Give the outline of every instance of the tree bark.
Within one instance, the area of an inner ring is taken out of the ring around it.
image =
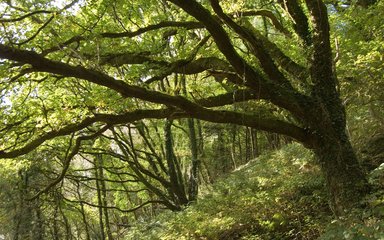
[[[103,206],[108,206],[106,184],[104,180],[103,159],[101,154],[99,154],[96,156],[98,163],[98,168],[100,181],[101,193],[102,202]],[[113,240],[112,232],[111,231],[109,221],[109,215],[107,207],[104,211],[105,224],[107,235],[109,240]]]
[[[81,201],[80,204],[80,211],[85,230],[86,240],[90,240],[91,239],[90,237],[89,230],[89,226],[86,215],[84,207],[84,203],[82,202],[82,198],[80,188],[80,183],[78,182],[76,182],[76,191],[78,199]]]
[[[258,139],[257,130],[256,130],[252,128],[251,129],[251,134],[252,150],[252,157],[253,159],[257,157],[258,157],[259,153],[258,144]]]
[[[175,202],[178,206],[185,205],[189,202],[188,201],[185,190],[182,180],[180,168],[173,150],[173,140],[171,128],[172,124],[172,120],[166,119],[164,128],[165,142],[165,153],[168,167],[168,171],[170,179],[171,187],[171,193],[173,193],[175,198]]]
[[[323,173],[326,179],[329,196],[330,207],[336,215],[343,215],[344,212],[357,205],[362,198],[369,190],[368,183],[346,133],[346,120],[345,109],[341,101],[339,93],[337,89],[338,82],[333,63],[332,49],[330,43],[330,29],[326,5],[321,1],[306,0],[306,4],[310,12],[314,34],[312,35],[313,43],[313,51],[310,70],[311,75],[311,79],[314,85],[312,90],[311,97],[314,100],[310,106],[301,105],[307,112],[305,120],[312,129],[314,136],[313,148],[316,155],[318,156]]]
[[[59,210],[62,216],[65,228],[65,238],[66,240],[70,240],[72,239],[72,235],[71,226],[68,220],[68,219],[65,214],[62,207],[62,204],[59,203]],[[60,199],[59,202],[61,201]]]
[[[252,152],[251,142],[250,129],[247,127],[244,128],[245,134],[245,162],[243,163],[247,163],[251,158],[251,150]]]
[[[59,201],[57,201],[57,197],[55,197],[55,207],[53,217],[53,224],[52,239],[56,240],[60,240],[60,234],[58,220],[58,211],[59,205],[58,207]],[[88,238],[87,240],[89,240]]]
[[[341,216],[348,210],[353,207],[356,207],[360,200],[369,190],[369,186],[362,169],[348,138],[345,135],[338,138],[321,138],[314,149],[314,150],[319,162],[326,181],[329,198],[329,204],[333,213],[337,216]]]
[[[198,1],[168,0],[198,21],[199,27],[204,27],[229,66],[230,72],[226,77],[232,84],[246,88],[253,94],[247,94],[254,100],[263,100],[289,112],[295,121],[285,121],[271,115],[263,116],[257,112],[253,115],[231,111],[210,109],[226,104],[205,104],[205,99],[193,101],[183,97],[152,90],[146,87],[133,85],[124,80],[117,79],[105,71],[85,67],[80,64],[75,66],[56,59],[51,59],[34,51],[21,49],[11,46],[0,44],[0,58],[15,62],[19,65],[29,64],[31,72],[44,72],[61,76],[65,78],[72,77],[105,87],[118,93],[125,98],[135,98],[148,102],[165,105],[167,109],[140,110],[120,115],[97,114],[93,117],[87,118],[77,124],[70,124],[58,130],[48,132],[24,144],[21,140],[21,147],[17,147],[13,150],[0,150],[0,158],[14,158],[32,151],[48,140],[80,131],[97,122],[113,125],[130,122],[146,118],[194,118],[217,123],[231,123],[289,136],[302,143],[306,147],[314,150],[318,158],[327,182],[331,206],[336,215],[340,215],[352,206],[356,205],[367,190],[367,182],[346,134],[345,111],[336,88],[337,80],[334,68],[332,50],[330,42],[330,30],[326,6],[322,0],[285,1],[285,7],[291,16],[294,29],[304,42],[303,57],[307,57],[307,53],[313,53],[303,66],[297,64],[266,38],[262,39],[247,26],[233,18],[222,9],[218,0],[210,0],[210,9]],[[176,194],[177,203],[188,203],[178,164],[172,150],[171,120],[167,120],[165,127],[165,134],[169,175],[172,183],[172,189]],[[234,46],[233,35],[237,38],[253,57],[247,58]],[[305,85],[305,92],[295,86],[298,81]],[[292,74],[292,66],[305,74]],[[374,0],[363,0],[359,4],[366,5]],[[235,102],[236,98],[226,94],[228,100]],[[222,67],[210,66],[213,70],[222,71]],[[282,59],[288,60],[288,64],[282,64]],[[180,73],[179,70],[165,73]],[[240,144],[238,152],[242,152]],[[148,61],[144,58],[141,63]]]
[[[195,127],[195,123],[193,118],[188,118],[187,121],[188,129],[188,133],[191,156],[191,162],[189,170],[188,189],[188,200],[190,201],[194,201],[197,199],[198,191],[198,178],[199,168],[200,162],[198,158],[198,146],[196,132]],[[184,96],[187,97],[187,87],[186,82],[185,75],[182,75],[181,80],[180,78],[182,90]]]
[[[195,129],[194,120],[190,118],[186,120],[188,121],[189,136],[190,143],[191,157],[191,165],[189,175],[188,189],[189,201],[194,201],[197,199],[198,191],[198,173],[200,162],[198,159],[198,155],[197,142]]]
[[[237,168],[237,163],[236,146],[236,142],[237,130],[237,126],[235,125],[233,125],[231,129],[231,155],[232,161],[234,168]]]
[[[95,171],[97,195],[98,206],[101,206],[98,208],[99,220],[99,227],[101,240],[105,240],[105,227],[103,219],[103,210],[102,206],[103,206],[101,189],[100,182],[99,178],[100,180],[98,165],[99,167],[98,159],[95,159],[94,163],[95,167]]]
[[[39,240],[43,240],[44,238],[44,231],[42,213],[41,208],[40,210],[41,205],[40,201],[36,201],[35,203],[34,210],[35,214],[34,219],[33,233],[34,239]]]

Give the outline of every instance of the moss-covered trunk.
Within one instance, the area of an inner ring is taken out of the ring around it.
[[[340,137],[338,138],[323,138],[319,141],[314,150],[315,153],[318,158],[322,171],[325,177],[329,196],[329,205],[336,216],[342,215],[352,207],[357,206],[361,200],[368,191],[369,187],[365,174],[360,166],[359,161],[347,137]]]

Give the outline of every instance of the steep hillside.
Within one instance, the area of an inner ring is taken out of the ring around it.
[[[262,156],[241,167],[228,176],[220,180],[205,190],[201,199],[183,211],[178,213],[168,212],[162,214],[154,221],[150,223],[143,223],[131,229],[125,239],[261,239],[318,239],[321,235],[321,239],[384,239],[383,229],[384,225],[380,219],[383,215],[383,193],[379,191],[369,196],[364,209],[353,210],[350,216],[339,220],[333,220],[332,213],[327,204],[323,180],[318,169],[313,163],[313,155],[298,144],[290,144],[277,151]],[[375,170],[377,176],[379,170]]]

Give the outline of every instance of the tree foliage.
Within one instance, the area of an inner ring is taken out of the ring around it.
[[[358,139],[362,134],[361,128],[347,128],[347,119],[351,127],[362,123],[374,123],[373,131],[382,128],[383,112],[379,107],[382,100],[382,20],[378,14],[383,8],[383,1],[330,1],[312,0],[300,1],[158,0],[142,1],[96,0],[52,1],[47,0],[19,1],[0,2],[0,91],[1,97],[0,158],[6,161],[27,163],[19,172],[20,190],[6,189],[10,196],[17,196],[17,205],[13,218],[15,227],[7,232],[17,239],[39,232],[44,235],[44,223],[49,222],[52,237],[98,239],[113,238],[129,226],[130,221],[153,217],[163,206],[176,211],[196,200],[201,182],[211,183],[219,176],[257,156],[262,146],[278,147],[284,142],[297,141],[314,152],[325,179],[330,206],[334,214],[341,215],[359,202],[369,189],[367,180],[350,141]],[[46,205],[53,218],[42,211]],[[17,180],[5,177],[9,184]],[[26,216],[17,222],[17,214]],[[31,228],[30,232],[22,232],[21,228]],[[26,223],[34,218],[32,228]],[[346,110],[357,112],[347,116]],[[357,106],[363,100],[364,107]]]

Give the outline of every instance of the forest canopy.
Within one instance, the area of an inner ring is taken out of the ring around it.
[[[81,213],[82,229],[76,231],[86,239],[94,239],[90,234],[91,223],[86,223],[92,208],[97,210],[101,231],[96,239],[114,239],[112,221],[128,225],[126,218],[113,212],[134,213],[136,218],[155,215],[163,207],[177,212],[198,199],[200,185],[211,183],[224,174],[258,156],[263,149],[277,148],[287,143],[298,142],[311,151],[324,178],[329,206],[333,215],[340,216],[359,203],[371,189],[357,151],[362,137],[382,131],[384,119],[382,108],[384,20],[379,16],[384,7],[383,1],[367,0],[352,1],[292,0],[288,1],[172,0],[95,0],[51,1],[47,0],[15,1],[0,2],[0,92],[1,96],[0,143],[1,166],[16,175],[5,174],[0,181],[6,187],[0,197],[9,201],[4,208],[14,209],[4,219],[13,219],[14,224],[0,233],[15,235],[15,239],[25,239],[28,234],[21,226],[31,224],[33,233],[43,238],[43,225],[28,223],[34,219],[39,222],[51,213],[62,218],[52,226],[58,237],[61,228],[70,228],[71,222],[65,212],[72,207]],[[371,126],[365,130],[362,124]]]

